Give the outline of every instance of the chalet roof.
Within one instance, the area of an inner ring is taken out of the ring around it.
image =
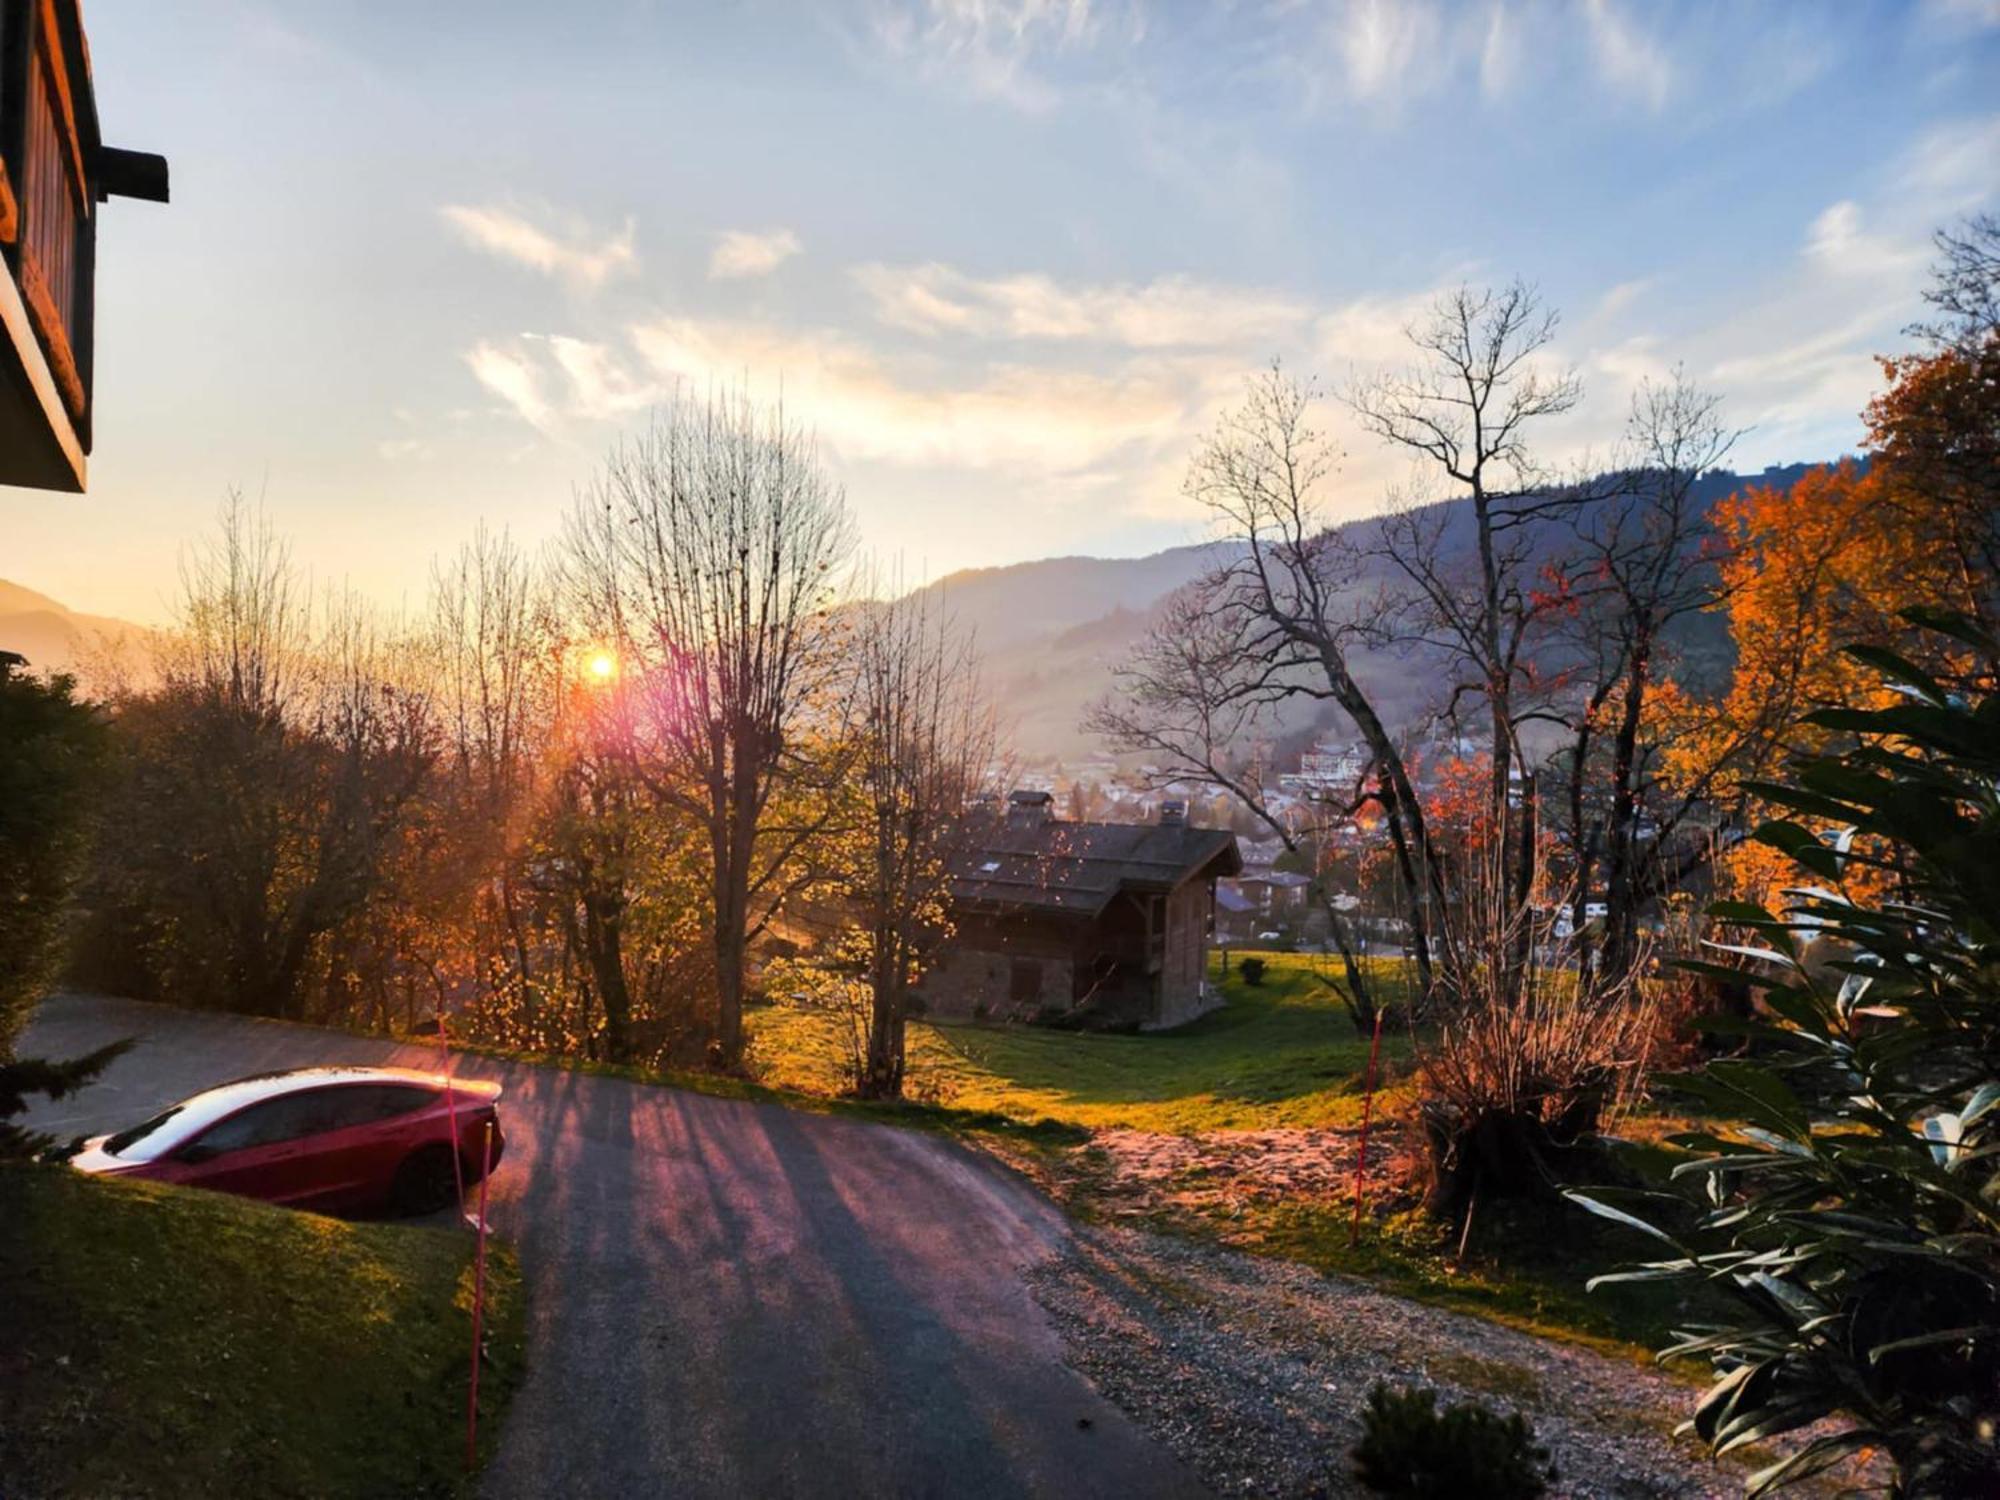
[[[1242,868],[1234,835],[1226,830],[1204,829],[1181,823],[1127,824],[1017,818],[993,823],[972,850],[953,863],[951,896],[955,903],[993,911],[1020,910],[1095,916],[1122,891],[1156,893],[1172,891],[1190,878],[1232,875]]]

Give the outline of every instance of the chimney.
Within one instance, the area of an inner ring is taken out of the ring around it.
[[[1049,820],[1053,798],[1051,793],[1045,790],[1019,789],[1009,793],[1006,824],[1011,827],[1035,827]]]
[[[1162,825],[1183,826],[1187,824],[1187,804],[1184,799],[1164,799],[1160,805],[1158,822]]]

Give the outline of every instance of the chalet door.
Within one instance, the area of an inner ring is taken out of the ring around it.
[[[1042,985],[1042,965],[1040,960],[1016,957],[1011,960],[1009,979],[1009,1003],[1016,1008],[1035,1006],[1039,1001]]]

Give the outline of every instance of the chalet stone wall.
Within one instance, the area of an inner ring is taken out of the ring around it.
[[[977,947],[964,942],[949,943],[921,984],[920,992],[930,1013],[949,1017],[1029,1020],[1044,1010],[1068,1011],[1074,1000],[1074,963],[1071,956]]]

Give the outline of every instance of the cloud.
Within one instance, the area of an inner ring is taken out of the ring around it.
[[[469,245],[483,252],[591,290],[612,277],[630,273],[638,267],[631,220],[617,234],[594,234],[580,224],[567,225],[561,233],[540,227],[521,214],[505,208],[445,204],[439,213]]]
[[[710,257],[708,274],[713,279],[730,279],[767,276],[786,260],[799,253],[802,247],[799,237],[790,229],[777,229],[766,232],[726,231],[718,235]]]
[[[1333,19],[1335,42],[1352,96],[1366,100],[1411,92],[1408,77],[1413,67],[1435,68],[1440,26],[1436,12],[1428,6],[1392,0],[1353,0]]]
[[[1974,29],[2000,27],[2000,0],[1925,0],[1924,11],[1933,18],[1945,23]]]
[[[1104,8],[1090,0],[918,0],[914,3],[879,3],[871,12],[871,33],[878,48],[896,61],[910,63],[929,79],[946,79],[980,97],[996,100],[1031,113],[1054,108],[1061,98],[1057,83],[1044,71],[1049,63],[1094,46],[1107,30]],[[1125,15],[1124,36],[1135,41],[1142,29],[1135,9]]]
[[[1656,277],[1641,277],[1616,284],[1602,293],[1590,316],[1593,321],[1604,322],[1617,317],[1636,302],[1640,296],[1654,286]]]
[[[1825,209],[1811,224],[1803,251],[1806,258],[1837,277],[1888,275],[1913,278],[1927,257],[1924,242],[1899,242],[1890,237],[1870,234],[1864,230],[1861,206],[1853,200],[1842,200]]]
[[[606,346],[586,339],[563,335],[523,334],[504,342],[482,341],[464,356],[475,378],[519,418],[547,436],[560,437],[576,423],[617,421],[645,409],[664,395],[661,386],[630,373]]]
[[[910,465],[988,469],[1079,471],[1098,467],[1129,446],[1178,441],[1191,398],[1187,374],[1168,361],[1145,361],[1102,372],[1023,365],[986,365],[973,372],[954,372],[925,361],[903,370],[843,335],[827,331],[797,332],[763,326],[668,317],[632,329],[632,343],[642,363],[659,380],[701,386],[750,379],[764,399],[782,398],[799,410],[832,448],[850,457]]]
[[[1674,84],[1674,69],[1666,51],[1619,13],[1610,0],[1588,0],[1585,11],[1593,58],[1606,81],[1626,93],[1640,97],[1655,114],[1664,108]]]
[[[554,412],[543,392],[541,372],[534,360],[517,349],[504,349],[483,340],[465,355],[466,363],[477,381],[531,426],[545,433],[552,431]]]
[[[1930,131],[1906,154],[1901,174],[1910,191],[1924,195],[1940,213],[1959,213],[1990,200],[2000,186],[2000,172],[1994,165],[2000,161],[2000,113],[1986,118],[1953,122]]]
[[[1576,25],[1576,9],[1518,0],[1441,4],[1434,0],[1334,0],[1323,6],[1280,6],[1259,42],[1266,72],[1289,81],[1308,110],[1345,105],[1363,125],[1398,124],[1416,99],[1475,88],[1483,104],[1499,107],[1535,85],[1556,83],[1575,96],[1579,77],[1618,99],[1637,98],[1655,114],[1665,107],[1681,70],[1676,51],[1699,53],[1704,77],[1741,65],[1766,82],[1780,69],[1809,74],[1821,65],[1809,42],[1782,20],[1724,15],[1720,23],[1685,29],[1673,48],[1642,29],[1612,0],[1580,0],[1584,24]]]
[[[1065,286],[1045,274],[1028,272],[984,280],[940,263],[908,267],[874,264],[857,267],[853,275],[883,323],[925,335],[954,334],[1031,341],[1107,343],[1136,349],[1199,348],[1258,344],[1283,337],[1301,325],[1310,311],[1302,303],[1275,293],[1212,285],[1175,275],[1140,284]]]
[[[1519,27],[1510,17],[1506,5],[1497,1],[1490,8],[1479,56],[1481,93],[1489,102],[1505,97],[1518,73],[1520,49],[1518,38]]]

